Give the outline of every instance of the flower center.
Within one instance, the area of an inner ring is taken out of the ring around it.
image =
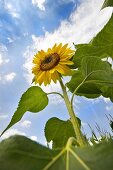
[[[49,55],[45,58],[46,59],[42,61],[40,67],[40,68],[42,71],[46,71],[51,69],[55,67],[59,62],[60,58],[58,54],[56,53],[54,53]]]

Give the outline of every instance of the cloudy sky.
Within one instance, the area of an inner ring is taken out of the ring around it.
[[[104,0],[55,0],[57,1],[49,0],[23,0],[25,1],[17,0],[0,0],[0,132],[2,132],[9,122],[18,104],[19,99],[24,91],[31,85],[32,77],[31,71],[33,55],[40,49],[46,49],[53,46],[55,42],[56,43],[62,42],[63,43],[68,43],[73,49],[73,43],[87,43],[100,31],[110,18],[112,12],[112,8],[108,8],[100,11],[100,9]],[[52,117],[58,117],[65,120],[69,118],[66,109],[62,100],[56,96],[51,96],[49,105],[41,112],[33,114],[34,113],[27,112],[19,123],[18,123],[5,133],[2,138],[3,139],[13,134],[20,134],[25,135],[41,143],[45,144],[44,131],[44,126],[47,120]],[[88,125],[89,123],[94,130],[97,122],[103,130],[110,130],[107,119],[105,114],[109,115],[109,114],[113,115],[113,104],[107,99],[101,97],[98,99],[93,100],[89,100],[83,97],[75,97],[74,106],[75,104],[75,110],[77,114],[81,119],[84,130],[90,136],[90,130]],[[52,84],[46,87],[41,87],[46,91],[60,91],[60,87],[59,84]]]

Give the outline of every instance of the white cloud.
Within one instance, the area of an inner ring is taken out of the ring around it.
[[[93,103],[96,104],[94,103],[98,103],[102,101],[102,99],[105,103],[109,103],[110,101],[110,99],[108,98],[106,98],[102,96],[100,96],[100,97],[96,99],[92,99],[92,104]],[[91,100],[91,99],[87,99],[90,100]]]
[[[104,99],[105,103],[109,103],[110,101],[110,99],[108,98],[104,98],[103,96],[103,101]]]
[[[0,45],[0,52],[6,52],[7,51],[7,47],[5,45],[1,44]]]
[[[65,3],[73,2],[74,4],[74,2],[77,3],[77,0],[58,0],[58,2],[62,4]]]
[[[3,61],[1,53],[0,56],[0,65],[2,65]]]
[[[16,73],[14,72],[12,72],[4,76],[5,83],[6,82],[12,82],[16,75]]]
[[[44,11],[45,9],[45,5],[44,7],[45,0],[32,0],[32,4],[37,6],[39,9]]]
[[[0,66],[4,64],[7,64],[10,60],[7,58],[6,57],[7,47],[2,44],[0,44]]]
[[[5,65],[7,63],[9,63],[10,59],[5,59],[4,61]]]
[[[31,136],[30,139],[34,141],[37,141],[37,136]]]
[[[26,61],[23,66],[27,72],[26,73],[25,75],[27,82],[31,84],[31,83],[33,76],[31,73],[32,64],[32,60],[33,56],[37,51],[42,49],[47,50],[48,47],[53,47],[54,43],[58,43],[62,42],[63,44],[68,43],[73,48],[72,42],[76,43],[74,44],[82,43],[86,43],[90,41],[103,27],[106,24],[110,17],[113,9],[109,8],[105,9],[101,11],[100,10],[104,0],[99,0],[101,1],[95,0],[83,0],[81,4],[78,8],[78,9],[73,12],[70,16],[69,20],[68,21],[66,20],[62,21],[58,29],[54,30],[54,32],[50,32],[45,31],[45,35],[44,36],[40,36],[38,37],[34,35],[32,35],[32,44],[26,48],[26,50],[24,54],[25,59],[26,57]],[[56,86],[53,82],[51,85],[46,87],[42,86],[43,89],[48,92],[53,91],[60,91],[60,87],[58,83]],[[52,97],[50,101],[56,102],[56,103],[60,101],[60,97],[59,99],[54,96],[54,100]],[[32,1],[32,3],[36,4],[36,0]],[[39,2],[41,1],[37,1],[37,5]]]
[[[3,83],[10,82],[12,82],[16,75],[16,73],[14,72],[10,72],[12,73],[4,74],[3,71],[0,75],[0,81],[1,79]],[[0,49],[3,54],[0,53],[0,66],[4,66],[2,65],[9,63],[10,60],[7,58],[2,58],[5,57],[4,51],[5,53],[6,49],[1,46],[3,48]]]
[[[113,108],[113,106],[106,106],[106,109],[107,111],[111,111]]]
[[[17,135],[25,135],[23,136],[27,135],[25,133],[20,131],[17,129],[10,129],[4,133],[1,138],[1,139],[5,139],[11,136],[19,134]]]
[[[0,114],[0,119],[7,119],[8,117],[8,115],[2,114]]]
[[[58,43],[62,42],[65,43],[69,43],[71,46],[73,42],[78,43],[86,43],[100,30],[110,17],[111,15],[111,11],[113,10],[104,10],[100,12],[99,10],[100,10],[103,0],[97,1],[99,0],[94,1],[96,0],[86,0],[88,1],[83,1],[83,2],[79,8],[78,6],[78,10],[72,13],[69,21],[66,20],[62,21],[60,27],[52,33],[50,33],[46,31],[44,36],[38,37],[37,38],[34,34],[32,37],[33,41],[33,45],[34,49],[40,50],[41,48],[46,49],[51,46],[56,42]],[[90,12],[90,16],[89,14]]]
[[[97,33],[97,32],[101,30],[110,17],[112,12],[112,9],[110,8],[105,9],[101,11],[100,12],[101,5],[102,7],[103,0],[97,1],[99,0],[83,0],[83,3],[79,6],[77,10],[71,14],[69,21],[65,20],[61,22],[61,24],[58,29],[51,33],[50,33],[46,31],[44,36],[38,37],[37,37],[34,35],[32,35],[32,39],[33,41],[31,45],[32,46],[28,46],[24,55],[26,58],[26,62],[24,65],[24,66],[27,70],[29,74],[26,75],[27,79],[29,79],[30,77],[30,81],[31,83],[31,74],[32,60],[34,53],[41,49],[42,49],[46,50],[48,47],[52,47],[54,43],[61,43],[59,42],[65,43],[69,43],[70,46],[74,46],[72,44],[73,42],[78,44],[79,43],[86,43],[90,41]]]
[[[24,32],[23,35],[25,37],[29,35],[29,33],[28,32]]]
[[[1,65],[5,64],[9,62],[9,59],[3,59],[3,57],[1,53],[0,56],[0,65]]]
[[[29,128],[31,125],[31,121],[27,120],[26,120],[22,122],[21,121],[21,126],[27,128]]]
[[[9,43],[15,42],[14,41],[14,39],[13,39],[9,37],[7,38]]]
[[[81,124],[83,128],[89,125],[87,124],[89,123],[84,122],[81,122]]]
[[[13,4],[6,1],[5,0],[4,5],[5,9],[15,18],[19,18],[19,14],[16,9],[13,5]]]

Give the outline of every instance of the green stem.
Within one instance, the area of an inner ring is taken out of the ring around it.
[[[78,122],[77,118],[74,113],[73,108],[72,110],[71,104],[68,97],[66,90],[66,88],[63,83],[61,79],[60,82],[60,83],[63,93],[65,103],[70,116],[73,127],[76,135],[77,141],[81,147],[88,145],[87,144],[82,133],[80,129],[80,126]]]
[[[64,98],[63,95],[57,92],[49,92],[51,93],[47,93],[47,95],[54,94],[60,95],[63,99]]]
[[[74,110],[73,107],[73,103],[74,97],[79,88],[86,82],[87,78],[93,74],[94,73],[98,71],[96,70],[97,71],[93,71],[87,75],[81,83],[77,86],[72,95],[71,102],[72,109]],[[100,71],[102,70],[97,70]],[[88,81],[87,82],[88,84]],[[90,80],[90,82],[91,82],[91,81]]]
[[[83,84],[85,80],[85,79],[81,82],[83,83],[80,83],[74,91],[72,95],[71,102],[71,106],[74,111],[73,107],[73,103],[74,97],[77,91]]]

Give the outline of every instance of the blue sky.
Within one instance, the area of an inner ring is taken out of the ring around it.
[[[33,56],[38,50],[42,49],[46,49],[54,44],[59,42],[68,43],[73,48],[73,43],[85,43],[90,41],[109,19],[112,11],[110,8],[104,10],[100,12],[100,10],[103,0],[55,0],[57,1],[49,0],[26,0],[22,1],[18,0],[0,0],[0,132],[3,131],[9,122],[18,104],[19,99],[24,91],[30,86],[32,79],[31,69],[32,65],[31,65]],[[62,100],[56,96],[50,96],[50,102],[46,109],[36,114],[31,113],[27,112],[19,123],[14,126],[8,131],[4,135],[2,139],[8,136],[16,133],[25,135],[41,143],[45,144],[44,131],[44,126],[47,120],[52,117],[58,117],[65,120],[69,118],[66,109]],[[112,114],[113,108],[113,104],[107,99],[101,98],[94,100],[89,100],[83,97],[75,97],[75,110],[77,114],[81,119],[83,123],[83,126],[88,135],[90,134],[90,130],[88,126],[88,122],[94,129],[96,122],[100,124],[101,128],[104,129],[110,130],[105,114]],[[53,84],[47,87],[41,87],[46,91],[60,91],[59,83],[58,85]]]

